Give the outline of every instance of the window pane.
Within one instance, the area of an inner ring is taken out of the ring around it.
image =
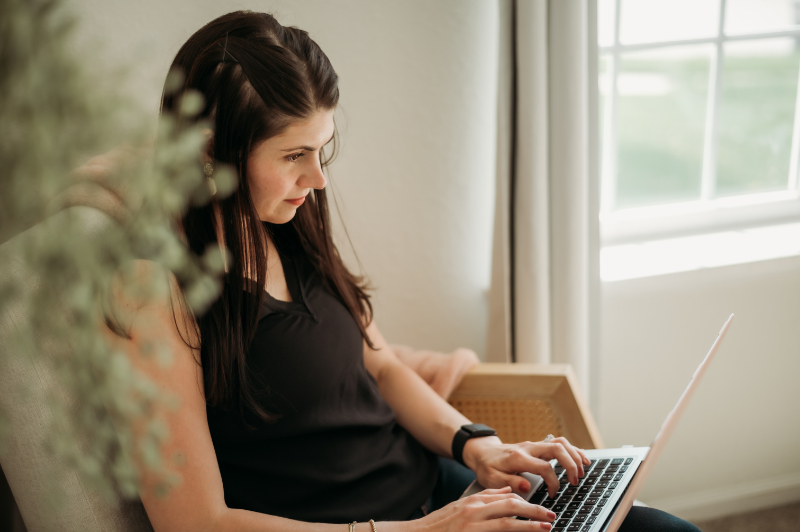
[[[655,51],[622,54],[617,89],[619,94],[618,117],[618,163],[616,208],[621,208],[694,199],[699,198],[702,169],[704,126],[711,54],[714,48],[710,45],[663,48]]]
[[[727,0],[725,16],[725,31],[730,34],[745,33],[753,33],[790,27],[796,24],[798,15],[794,0]]]
[[[720,0],[622,0],[621,7],[620,41],[625,44],[709,37],[717,36],[718,29]]]
[[[719,108],[717,186],[717,196],[779,189],[787,186],[800,57],[793,38],[726,43],[724,50],[723,76]]]
[[[615,3],[616,5],[616,0],[598,0],[598,42],[599,46],[610,46],[614,44]]]

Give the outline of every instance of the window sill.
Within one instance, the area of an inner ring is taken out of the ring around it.
[[[721,198],[703,201],[694,201],[655,206],[626,209],[600,215],[602,246],[614,246],[622,244],[668,239],[691,235],[719,233],[759,226],[785,224],[800,219],[800,190],[786,190]]]
[[[601,281],[608,282],[646,277],[795,256],[800,255],[800,222],[785,224],[649,241],[640,243],[606,246],[601,249],[600,258]]]

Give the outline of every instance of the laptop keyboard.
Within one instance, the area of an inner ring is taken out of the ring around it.
[[[545,483],[531,496],[530,502],[547,508],[557,514],[553,526],[552,532],[588,532],[614,492],[634,458],[615,458],[613,459],[592,460],[590,465],[584,466],[585,476],[580,478],[577,486],[570,485],[564,467],[557,465],[553,468],[559,479],[559,491],[552,500],[548,495]]]

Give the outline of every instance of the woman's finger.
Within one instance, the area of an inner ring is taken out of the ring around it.
[[[578,477],[584,477],[585,473],[583,466],[583,460],[577,449],[572,445],[571,445],[567,439],[563,437],[559,437],[552,441],[560,443],[564,446],[565,450],[569,453],[576,465],[578,470]]]
[[[531,504],[521,499],[505,499],[507,500],[496,501],[487,505],[477,513],[483,518],[490,519],[496,519],[506,517],[520,516],[531,520],[538,521],[552,522],[557,517],[555,513],[538,505]]]
[[[496,532],[499,530],[506,532],[549,532],[552,528],[552,524],[547,522],[516,519],[512,517],[505,517],[498,519],[490,520],[481,522],[479,526],[475,528],[476,532]]]
[[[493,482],[506,484],[508,486],[518,493],[527,493],[531,488],[530,483],[520,475],[505,473],[501,471],[496,471],[492,476]]]
[[[506,493],[499,493],[482,495],[484,492],[479,493],[474,496],[475,498],[472,502],[480,503],[485,505],[493,503],[498,501],[511,500],[517,500],[525,502],[523,498],[513,492],[512,494],[509,489]]]
[[[505,486],[500,488],[486,488],[477,494],[475,495],[480,495],[484,494],[488,495],[506,493],[512,492],[510,486]]]
[[[528,472],[541,476],[547,485],[550,496],[553,498],[559,489],[559,483],[558,478],[549,462],[538,457],[534,454],[537,450],[524,447],[518,452],[508,455],[507,463],[503,464],[504,471],[523,472]],[[530,486],[529,482],[519,475],[513,474],[514,480],[509,481],[514,485],[518,486],[518,491],[522,492],[526,492],[530,490]]]
[[[574,485],[577,485],[579,480],[578,471],[578,466],[562,444],[553,440],[545,444],[544,442],[529,443],[528,448],[531,455],[547,460],[556,459],[566,471],[568,480]],[[552,469],[548,463],[546,465]]]
[[[587,466],[591,463],[591,461],[586,454],[583,449],[577,448],[576,449],[577,451],[580,455],[582,459],[584,465]]]

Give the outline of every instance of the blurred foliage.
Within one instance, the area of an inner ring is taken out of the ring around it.
[[[183,243],[173,221],[192,203],[209,202],[211,189],[200,167],[199,154],[203,142],[202,123],[179,127],[182,116],[165,116],[160,119],[157,147],[145,147],[153,124],[130,103],[97,85],[84,67],[94,58],[85,50],[76,58],[72,38],[76,25],[55,0],[1,0],[0,5],[0,166],[0,321],[15,315],[13,335],[0,344],[0,365],[11,356],[46,365],[57,378],[47,404],[54,422],[44,443],[64,472],[77,470],[88,484],[103,493],[137,494],[138,480],[134,459],[162,479],[161,489],[175,480],[171,465],[162,463],[160,449],[167,430],[149,415],[157,403],[169,401],[146,377],[134,370],[126,355],[112,350],[100,330],[102,301],[107,301],[111,278],[140,258],[155,262],[181,279],[187,303],[197,312],[205,308],[218,294],[222,251],[210,248],[203,257],[194,256]],[[232,172],[217,168],[214,175],[219,195],[230,193],[236,185]],[[184,93],[181,113],[190,117],[202,107],[202,99],[198,93]],[[99,206],[108,216],[99,216],[103,223],[87,223],[85,208],[67,208],[79,204]],[[140,287],[145,297],[167,296],[167,282]],[[24,289],[13,269],[20,266],[35,282],[33,289]],[[182,90],[182,76],[171,72],[166,90]],[[163,346],[153,346],[152,354],[167,363],[170,355]],[[132,430],[133,420],[144,421],[143,430]],[[116,430],[108,423],[108,413],[115,419]],[[91,154],[103,154],[85,163]]]

